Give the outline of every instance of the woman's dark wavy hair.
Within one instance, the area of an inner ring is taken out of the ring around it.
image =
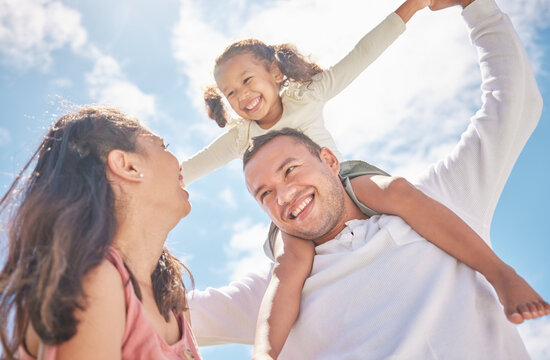
[[[69,339],[75,334],[78,322],[74,314],[76,309],[85,309],[86,299],[82,286],[83,277],[105,259],[117,228],[114,193],[106,175],[106,159],[113,148],[136,153],[136,135],[148,132],[137,119],[128,116],[115,108],[98,106],[89,106],[63,116],[54,123],[37,150],[16,178],[7,192],[0,201],[0,213],[6,222],[2,237],[7,237],[7,254],[0,275],[0,339],[3,350],[2,358],[13,359],[18,346],[22,344],[27,327],[31,324],[45,344],[58,344]],[[160,312],[167,320],[171,310],[178,314],[187,308],[182,272],[188,269],[165,249],[152,276],[155,299]],[[137,295],[141,299],[140,288],[132,274],[131,279]],[[35,166],[30,175],[26,172],[34,162]]]
[[[256,39],[248,39],[236,42],[227,47],[217,58],[215,62],[215,68],[236,55],[246,53],[250,53],[258,60],[262,61],[268,69],[275,60],[281,72],[285,77],[282,85],[285,86],[292,81],[303,83],[311,82],[313,76],[323,71],[323,69],[298,52],[296,48],[292,44],[268,45]],[[222,101],[222,95],[216,85],[209,85],[204,92],[204,98],[209,117],[215,121],[220,127],[224,127],[227,123],[227,112]]]

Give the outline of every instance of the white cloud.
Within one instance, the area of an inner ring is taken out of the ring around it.
[[[11,133],[7,130],[8,129],[0,128],[0,147],[7,146],[11,141]]]
[[[73,83],[71,79],[64,77],[59,77],[61,78],[56,78],[51,80],[49,85],[56,89],[60,89],[69,88],[73,86]]]
[[[539,38],[537,30],[549,27],[548,20],[550,17],[550,0],[500,0],[499,5],[511,18],[523,43],[528,50],[533,68],[537,71],[542,71],[542,61],[543,51],[538,44],[542,43],[546,40]]]
[[[441,157],[457,140],[479,102],[479,72],[477,68],[477,55],[470,43],[458,7],[435,13],[426,10],[416,15],[409,23],[406,32],[344,92],[329,102],[325,110],[326,124],[346,158],[365,159],[386,169],[409,177]],[[199,2],[181,0],[180,20],[174,31],[173,44],[175,58],[182,64],[181,70],[189,80],[189,92],[198,111],[204,113],[199,87],[211,81],[212,62],[222,49],[234,40],[249,37],[256,37],[268,43],[292,42],[305,54],[313,54],[313,59],[325,67],[335,63],[353,47],[358,39],[398,6],[401,0],[376,3],[369,2],[312,0],[300,2],[281,1],[259,8],[233,22],[221,21],[218,17],[211,18],[208,9],[199,7]],[[549,11],[550,0],[540,0],[536,2],[502,0],[502,8],[511,13],[520,34],[534,58],[539,53],[534,42],[537,25],[542,26]],[[216,131],[215,125],[208,124],[212,132]],[[243,10],[236,10],[229,19]]]
[[[35,67],[46,69],[50,66],[53,60],[52,53],[56,50],[69,46],[76,56],[92,61],[94,67],[92,71],[86,75],[90,96],[93,102],[114,105],[129,113],[147,122],[157,117],[157,110],[154,96],[143,92],[138,86],[126,78],[118,62],[113,58],[104,54],[95,46],[87,40],[87,32],[81,23],[81,13],[64,5],[60,1],[44,0],[0,0],[0,54],[4,63],[23,70]],[[60,88],[72,85],[69,79],[56,79],[51,84],[55,87]]]
[[[229,187],[225,187],[218,195],[218,197],[225,203],[226,207],[233,209],[237,209],[237,203],[233,190]]]
[[[60,1],[40,0],[0,0],[0,52],[3,62],[15,67],[24,69],[36,66],[46,69],[52,62],[51,52],[69,46],[75,50],[81,48],[86,42],[87,34],[81,23],[81,15],[76,11],[65,6]]]
[[[533,360],[545,360],[550,359],[550,318],[546,317],[534,320],[529,320],[517,327],[523,339],[527,349],[530,355]]]
[[[201,87],[213,82],[212,71],[215,58],[228,43],[227,38],[207,23],[200,20],[202,10],[198,2],[186,0],[182,0],[180,10],[180,18],[173,31],[172,44],[175,58],[182,64],[185,75],[194,74],[188,78],[191,80],[190,89],[191,99],[195,105],[202,106]]]
[[[259,271],[270,266],[270,262],[263,251],[263,243],[266,238],[269,229],[268,225],[261,223],[252,224],[249,219],[244,219],[234,225],[231,240],[226,250],[231,260],[227,264],[230,275],[229,280],[239,279],[251,272],[255,272]]]
[[[97,54],[94,67],[91,72],[86,74],[86,81],[89,86],[90,97],[97,103],[113,105],[132,115],[136,116],[140,119],[146,122],[150,121],[155,118],[157,112],[155,99],[153,95],[143,93],[138,86],[126,79],[122,71],[118,62],[112,57],[105,55]]]

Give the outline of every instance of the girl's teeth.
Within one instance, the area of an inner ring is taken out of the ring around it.
[[[260,99],[259,97],[257,98],[251,103],[247,106],[246,107],[247,110],[251,110],[253,108],[259,103]]]

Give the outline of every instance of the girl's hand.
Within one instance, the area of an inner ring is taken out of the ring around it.
[[[429,8],[433,11],[435,11],[454,6],[459,5],[461,5],[463,9],[475,0],[431,0],[431,5],[430,3]]]
[[[415,13],[425,8],[426,7],[431,6],[432,0],[407,0],[394,12],[400,16],[404,23],[407,23],[412,17]]]

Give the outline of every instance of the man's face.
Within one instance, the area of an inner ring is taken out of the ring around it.
[[[310,240],[329,240],[340,231],[343,225],[344,203],[344,191],[338,177],[339,168],[338,159],[327,149],[323,148],[320,155],[321,159],[316,157],[302,144],[292,137],[280,136],[262,147],[249,161],[245,168],[245,179],[249,191],[267,213],[275,224],[283,231],[297,237]]]

